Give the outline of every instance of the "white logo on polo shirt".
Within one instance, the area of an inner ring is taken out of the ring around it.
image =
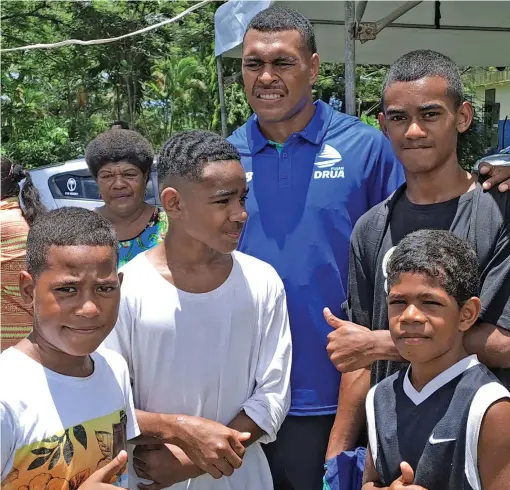
[[[331,167],[338,163],[342,160],[342,156],[336,149],[329,145],[325,144],[319,154],[318,154],[314,163],[315,166],[322,169]]]
[[[314,170],[314,179],[335,178],[344,178],[344,167],[337,167],[336,165],[342,161],[342,156],[337,150],[328,144],[325,144],[317,156],[314,164],[319,170]]]

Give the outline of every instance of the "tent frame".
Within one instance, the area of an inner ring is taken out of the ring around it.
[[[344,3],[345,63],[345,112],[350,115],[356,115],[356,69],[355,42],[358,41],[364,43],[370,40],[375,40],[378,33],[387,26],[423,1],[408,1],[380,20],[376,22],[361,22],[363,16],[369,0],[361,0],[357,2],[351,0]]]

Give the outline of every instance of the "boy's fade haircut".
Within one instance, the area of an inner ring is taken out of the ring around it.
[[[300,13],[293,9],[279,5],[273,5],[255,15],[248,25],[245,34],[251,29],[263,32],[278,32],[295,30],[299,32],[304,44],[311,54],[317,53],[317,48],[314,30],[311,22]]]
[[[100,134],[87,145],[85,152],[85,158],[88,168],[95,179],[101,168],[108,163],[116,163],[122,161],[132,164],[139,168],[144,174],[149,172],[154,160],[154,154],[150,144],[142,135],[135,131],[124,129],[118,129],[114,128]]]
[[[28,233],[26,249],[26,262],[27,270],[35,280],[46,269],[49,250],[52,246],[62,247],[69,246],[102,246],[111,247],[115,255],[115,261],[118,262],[118,243],[115,231],[109,221],[96,212],[84,208],[74,207],[63,207],[43,213],[38,216]]]
[[[384,94],[387,88],[394,83],[399,82],[413,82],[426,77],[439,77],[444,79],[447,83],[447,93],[453,100],[456,109],[465,101],[463,85],[459,68],[450,58],[438,52],[430,50],[414,50],[402,56],[391,65],[386,77],[383,87],[382,94],[382,105],[384,111]]]
[[[398,282],[401,275],[405,273],[423,274],[434,280],[438,281],[447,294],[455,299],[461,308],[469,298],[480,296],[479,262],[476,253],[469,243],[448,231],[440,230],[419,230],[408,235],[400,242],[394,250],[388,263],[387,271],[388,291]]]
[[[172,178],[179,177],[186,180],[196,182],[202,181],[204,167],[209,163],[220,161],[240,161],[240,155],[237,149],[223,137],[213,132],[204,130],[189,130],[176,133],[162,146],[157,166],[159,186],[161,190],[171,182]]]

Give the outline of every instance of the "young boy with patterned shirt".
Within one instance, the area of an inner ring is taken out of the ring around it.
[[[117,271],[118,245],[114,230],[105,218],[94,212],[79,208],[62,208],[39,215],[28,233],[26,262],[27,270],[20,273],[20,291],[25,302],[33,304],[34,314],[33,330],[29,337],[0,354],[1,480],[4,490],[24,490],[36,488],[51,490],[75,490],[82,485],[91,490],[112,483],[118,486],[127,486],[126,441],[140,435],[134,412],[127,365],[120,355],[107,349],[96,350],[115,325],[119,308],[121,275]]]

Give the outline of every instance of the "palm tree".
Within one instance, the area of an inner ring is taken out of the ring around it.
[[[153,80],[146,83],[146,87],[149,100],[146,105],[156,110],[162,118],[161,128],[163,132],[163,138],[170,136],[175,127],[182,129],[191,124],[191,120],[196,120],[196,113],[202,112],[206,105],[203,100],[207,95],[207,86],[203,80],[207,72],[196,58],[190,57],[181,58],[169,57],[156,63],[153,73]]]

